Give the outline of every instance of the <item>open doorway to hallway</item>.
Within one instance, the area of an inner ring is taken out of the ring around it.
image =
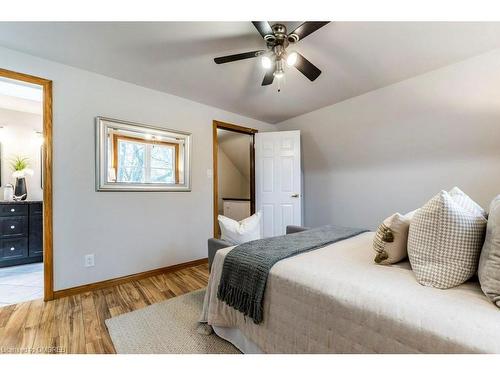
[[[43,90],[41,86],[7,78],[0,78],[0,133],[1,150],[0,159],[2,194],[0,204],[0,306],[22,302],[43,297],[43,233],[42,218],[43,196],[42,166],[43,120]]]
[[[220,233],[217,215],[223,215],[237,221],[243,220],[255,213],[255,169],[254,146],[254,135],[257,130],[217,121],[213,122],[214,183],[214,237],[218,238]]]
[[[51,299],[53,291],[52,284],[51,197],[51,142],[47,142],[51,137],[51,82],[40,78],[0,69],[0,251],[0,307],[41,298]]]

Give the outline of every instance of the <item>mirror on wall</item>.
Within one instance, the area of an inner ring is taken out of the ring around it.
[[[191,191],[190,167],[191,133],[161,128],[108,118],[96,117],[96,191]]]

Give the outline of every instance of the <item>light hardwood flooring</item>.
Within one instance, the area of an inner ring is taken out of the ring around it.
[[[0,308],[0,353],[48,353],[52,352],[67,353],[116,353],[104,322],[108,318],[138,309],[154,303],[205,287],[208,281],[208,264],[186,268],[181,270],[127,283],[104,289],[84,293],[47,302],[36,300]]]

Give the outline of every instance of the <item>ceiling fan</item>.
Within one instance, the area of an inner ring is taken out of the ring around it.
[[[259,50],[214,58],[215,64],[221,64],[250,58],[261,57],[261,61],[263,68],[267,70],[261,85],[264,86],[272,84],[275,78],[280,79],[284,74],[285,64],[296,68],[312,82],[321,74],[321,70],[296,51],[287,52],[287,48],[301,40],[330,22],[308,21],[303,23],[290,33],[288,33],[285,25],[278,23],[271,26],[267,21],[251,21],[259,32],[267,44],[267,50]]]

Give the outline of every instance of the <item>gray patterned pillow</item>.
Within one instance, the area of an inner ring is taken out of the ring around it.
[[[486,295],[500,308],[500,194],[491,202],[485,239],[480,258],[478,270],[478,275],[481,288]]]
[[[445,191],[441,191],[420,209],[414,216],[410,224],[408,240],[408,254],[411,265],[419,282],[424,285],[443,289],[457,286],[466,281],[476,273],[487,221],[481,214],[467,209],[453,199],[451,195]]]

